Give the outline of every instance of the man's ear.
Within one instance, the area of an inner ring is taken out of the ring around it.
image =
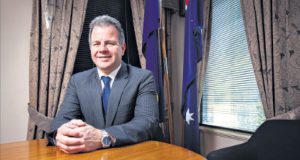
[[[123,43],[121,47],[122,47],[122,51],[124,55],[126,48],[126,43]]]

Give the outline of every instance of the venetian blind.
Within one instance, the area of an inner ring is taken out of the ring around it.
[[[212,0],[212,24],[211,41],[207,68],[203,90],[202,109],[202,123],[208,125],[252,132],[265,120],[263,109],[253,70],[253,68],[248,49],[239,0]]]

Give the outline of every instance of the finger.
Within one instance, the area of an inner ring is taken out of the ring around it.
[[[59,134],[70,137],[81,137],[84,135],[79,131],[81,130],[75,129],[79,127],[77,127],[73,129],[73,128],[68,127],[68,126],[67,124],[62,126],[58,129],[57,134]]]
[[[66,153],[76,153],[84,151],[85,147],[85,145],[79,145],[73,146],[69,146],[59,142],[56,143],[58,144],[56,144],[59,149]]]
[[[75,146],[84,144],[84,139],[82,138],[70,137],[62,135],[59,135],[57,138],[57,142],[58,142],[67,146]]]
[[[64,126],[68,128],[73,129],[78,128],[78,126],[73,124],[69,122],[67,123],[65,123]]]
[[[64,124],[66,127],[74,129],[75,128],[82,127],[88,125],[86,123],[80,120],[73,120],[69,121],[69,122]]]
[[[98,130],[92,126],[88,125],[84,127],[80,127],[73,130],[75,130],[80,133],[81,133],[82,137],[82,138],[86,139],[90,139],[95,137],[96,135],[100,141],[101,136],[102,138],[101,133],[97,133],[100,131]]]
[[[83,133],[91,129],[91,128],[95,128],[91,126],[87,124],[87,125],[80,127],[75,128],[74,130],[75,130],[79,132]]]
[[[79,119],[74,119],[69,122],[69,123],[76,126],[80,127],[88,125],[86,123]]]

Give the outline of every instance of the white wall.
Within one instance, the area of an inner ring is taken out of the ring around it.
[[[171,49],[172,68],[173,72],[172,73],[171,81],[172,85],[171,96],[176,98],[173,98],[173,104],[172,102],[174,108],[173,113],[174,120],[173,118],[174,128],[175,144],[180,145],[182,145],[182,138],[181,138],[183,134],[183,121],[181,113],[181,106],[182,86],[183,64],[184,40],[184,25],[185,21],[184,18],[179,16],[177,11],[172,17],[171,24],[172,24],[171,39],[172,51]]]
[[[4,143],[22,140],[26,140],[28,119],[27,106],[29,98],[29,56],[30,36],[30,32],[32,12],[32,0],[1,0],[1,43],[0,47],[1,51],[1,62],[0,66],[1,72],[0,91],[1,113],[1,126],[0,143]]]
[[[206,156],[208,153],[214,150],[239,144],[246,142],[250,138],[251,134],[247,133],[243,133],[235,131],[231,131],[223,129],[218,129],[207,127],[201,126],[200,129],[200,146],[202,155]]]

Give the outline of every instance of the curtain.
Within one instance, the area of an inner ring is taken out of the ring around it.
[[[144,1],[146,0],[130,0],[131,7],[132,13],[133,22],[136,39],[137,46],[138,50],[139,53],[138,53],[141,65],[141,66],[144,70],[146,67],[146,60],[142,52],[142,38],[143,32],[144,14]]]
[[[48,131],[52,118],[54,117],[64,97],[70,77],[71,77],[78,47],[85,15],[87,0],[34,0],[33,5],[30,50],[30,71],[29,75],[30,79],[29,88],[30,95],[29,104],[29,117],[27,139],[35,139],[44,138],[44,131]]]
[[[262,102],[267,119],[287,113],[293,112],[299,114],[300,98],[300,45],[300,4],[298,0],[241,0],[241,6],[244,19],[245,28],[247,36],[248,46],[250,52],[256,78],[261,97]]]
[[[198,64],[198,73],[197,72],[198,78],[198,97],[200,97],[199,99],[198,106],[201,106],[202,96],[202,92],[204,81],[206,71],[206,67],[208,60],[209,48],[210,44],[211,32],[211,9],[211,0],[204,0],[204,9],[203,14],[204,12],[203,21],[203,36],[202,34],[203,42],[203,52],[202,59]],[[201,109],[201,107],[198,108]],[[200,111],[199,113],[201,113]]]

